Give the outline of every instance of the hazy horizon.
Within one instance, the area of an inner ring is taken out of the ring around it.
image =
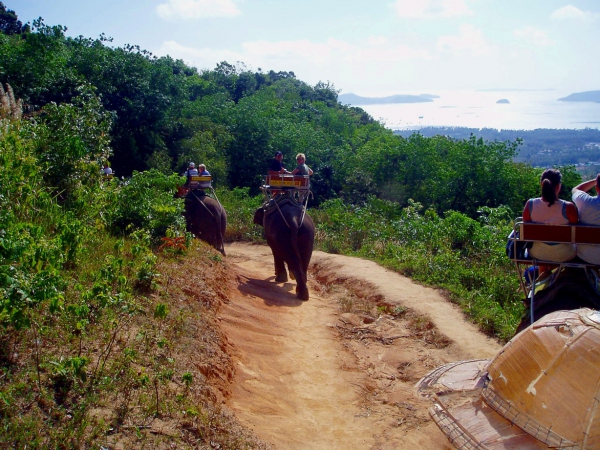
[[[439,98],[435,98],[432,102],[356,105],[390,129],[412,129],[430,126],[435,127],[452,127],[489,128],[519,130],[530,130],[539,128],[558,129],[572,129],[593,128],[600,129],[600,103],[557,101],[571,92],[551,91],[500,91],[448,90],[439,92]],[[509,100],[510,104],[499,104],[495,102],[503,98]]]

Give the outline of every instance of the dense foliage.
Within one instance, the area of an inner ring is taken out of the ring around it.
[[[523,162],[536,167],[550,167],[554,165],[584,165],[593,164],[600,167],[600,130],[592,128],[580,129],[546,129],[524,130],[501,130],[488,128],[478,129],[462,127],[425,127],[418,132],[425,137],[441,135],[456,139],[468,139],[471,135],[489,141],[512,141],[521,140],[519,152],[513,159],[518,162]],[[415,131],[394,131],[398,135],[406,137],[412,135]],[[600,170],[596,166],[596,173]]]
[[[316,171],[312,181],[314,196],[311,207],[326,200],[340,197],[357,205],[373,195],[407,205],[409,198],[432,207],[440,213],[449,208],[473,216],[479,208],[507,205],[518,211],[524,199],[536,193],[535,174],[529,166],[512,163],[518,152],[518,141],[492,142],[474,138],[456,139],[440,137],[429,139],[416,135],[405,138],[395,135],[360,109],[340,105],[334,85],[321,82],[312,87],[297,79],[292,72],[251,72],[241,64],[235,66],[222,61],[214,70],[200,71],[170,57],[157,58],[136,46],[111,47],[109,38],[66,37],[64,26],[48,26],[38,19],[30,32],[19,34],[0,34],[0,82],[10,84],[24,103],[29,115],[34,117],[50,105],[75,104],[82,95],[94,96],[112,120],[111,130],[104,130],[104,145],[113,149],[109,159],[117,175],[126,176],[153,168],[167,175],[183,171],[189,160],[206,164],[220,187],[249,189],[252,194],[257,193],[268,163],[276,150],[283,151],[288,162],[299,152],[307,153],[308,164]]]
[[[130,383],[131,377],[122,373],[141,361],[133,354],[123,359],[123,353],[113,353],[115,337],[123,328],[152,307],[153,302],[146,294],[152,289],[157,277],[155,248],[165,234],[187,238],[182,227],[182,203],[172,198],[180,177],[168,177],[155,171],[148,171],[123,182],[103,178],[98,166],[109,154],[107,144],[110,118],[93,93],[84,90],[69,103],[48,104],[31,119],[25,119],[10,87],[0,92],[0,193],[0,366],[3,374],[0,389],[0,444],[14,448],[79,447],[81,443],[94,440],[94,427],[90,428],[90,409],[97,404],[97,391],[118,393],[123,386],[111,380]],[[56,426],[67,421],[69,426]]]

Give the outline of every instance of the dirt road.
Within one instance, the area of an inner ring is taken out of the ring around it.
[[[229,404],[240,420],[266,442],[279,449],[448,449],[453,448],[428,415],[429,402],[414,395],[414,384],[423,375],[444,362],[466,359],[491,357],[501,348],[499,344],[479,333],[474,326],[466,321],[458,309],[443,299],[435,290],[423,287],[370,261],[319,252],[313,254],[309,276],[310,300],[304,303],[295,298],[295,281],[275,284],[271,252],[269,247],[237,243],[227,246],[227,259],[237,273],[237,282],[230,302],[221,311],[221,325],[236,350],[236,376]]]

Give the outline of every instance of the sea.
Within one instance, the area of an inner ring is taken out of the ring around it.
[[[445,127],[490,128],[502,130],[567,129],[600,128],[600,103],[559,101],[558,99],[573,93],[556,90],[488,90],[484,91],[468,90],[454,91],[424,92],[419,94],[438,95],[432,102],[360,105],[365,111],[388,128],[395,130],[415,130],[426,127]],[[499,100],[507,100],[509,103],[498,103]]]

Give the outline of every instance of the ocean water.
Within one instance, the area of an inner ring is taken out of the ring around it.
[[[574,129],[593,128],[600,129],[600,103],[558,101],[558,98],[564,97],[574,92],[563,92],[555,90],[534,91],[497,90],[493,91],[448,91],[415,93],[439,95],[433,102],[375,105],[360,105],[367,113],[390,129],[418,129],[424,127],[454,127],[487,128],[519,130],[531,130],[540,128],[557,129]],[[509,104],[497,104],[500,99],[509,100]]]

